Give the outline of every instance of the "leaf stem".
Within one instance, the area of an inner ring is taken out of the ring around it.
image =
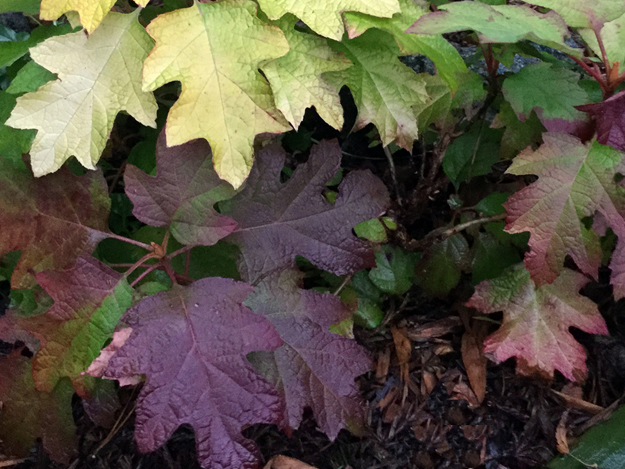
[[[191,250],[196,247],[198,246],[196,245],[187,245],[171,253],[166,256],[167,259],[172,259],[178,256]]]
[[[143,267],[148,267],[143,265],[146,261],[157,257],[154,253],[149,253],[145,255],[130,267],[124,274],[127,277],[138,268]]]
[[[142,248],[146,250],[151,252],[153,251],[153,247],[145,243],[121,236],[114,233],[106,233],[107,237],[131,244]]]
[[[151,265],[130,284],[130,286],[134,288],[136,285],[148,275],[155,270],[163,266],[159,263],[161,262]]]
[[[402,199],[400,194],[399,187],[396,175],[396,170],[394,162],[393,157],[388,147],[389,146],[383,146],[383,150],[388,161],[392,179],[395,193],[397,202],[400,207],[402,207]]]

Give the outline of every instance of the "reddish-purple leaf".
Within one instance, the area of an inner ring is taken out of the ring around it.
[[[578,293],[588,280],[583,274],[566,269],[552,284],[537,288],[522,264],[517,264],[498,278],[480,283],[467,305],[488,314],[503,311],[504,319],[500,329],[486,338],[483,352],[492,354],[498,363],[512,357],[517,357],[517,371],[522,374],[538,373],[552,378],[557,369],[569,380],[582,380],[586,374],[585,352],[583,346],[577,342],[568,329],[572,326],[593,334],[608,334],[607,327],[594,302]]]
[[[126,193],[134,205],[133,214],[142,222],[155,227],[169,226],[174,237],[183,244],[212,245],[235,229],[236,223],[231,219],[215,211],[214,203],[232,197],[234,190],[227,182],[220,180],[213,168],[212,155],[209,144],[203,138],[179,146],[167,147],[164,129],[158,138],[156,150],[157,175],[154,177],[147,175],[135,166],[130,165],[126,168],[124,177]]]
[[[144,299],[125,314],[124,321],[133,329],[130,337],[110,360],[105,377],[116,379],[146,374],[146,382],[138,398],[135,437],[140,451],[153,451],[166,442],[181,424],[190,424],[195,431],[198,458],[204,467],[214,469],[249,469],[257,467],[258,461],[254,443],[240,435],[242,427],[249,424],[283,422],[283,403],[277,391],[255,371],[245,357],[249,352],[274,350],[282,344],[280,337],[267,319],[250,311],[241,304],[252,290],[252,286],[229,279],[204,278],[187,287],[177,286]]]
[[[596,277],[602,254],[597,233],[585,227],[582,219],[600,213],[620,237],[625,236],[625,221],[621,215],[625,212],[625,190],[613,182],[622,165],[623,155],[612,148],[597,143],[584,145],[576,137],[558,133],[547,133],[543,135],[544,144],[537,150],[526,149],[516,157],[507,172],[518,175],[537,174],[538,180],[512,195],[504,205],[508,213],[506,230],[511,233],[530,232],[529,251],[525,257],[525,265],[538,286],[554,281],[562,270],[566,255],[570,255],[583,272]]]
[[[32,379],[31,361],[20,353],[19,349],[6,356],[0,356],[0,401],[2,405],[0,412],[0,439],[10,454],[19,457],[27,456],[38,437],[42,439],[43,446],[53,459],[62,463],[68,463],[75,454],[77,440],[75,434],[76,428],[73,421],[71,407],[73,392],[71,385],[68,380],[61,380],[50,393],[36,390]]]
[[[597,141],[602,144],[611,146],[619,150],[625,150],[625,91],[621,91],[608,99],[600,103],[586,104],[575,107],[581,111],[587,112],[596,120],[597,128]]]
[[[93,378],[81,374],[100,353],[100,349],[111,335],[121,316],[132,304],[132,291],[123,275],[115,271],[93,258],[79,258],[72,269],[65,271],[48,271],[37,274],[36,279],[54,301],[53,306],[43,314],[29,318],[21,318],[3,317],[0,322],[12,321],[15,328],[23,330],[40,340],[41,348],[36,352],[32,365],[34,382],[38,390],[51,392],[62,377],[70,378],[77,393],[83,397],[87,398],[93,385]]]
[[[376,265],[373,252],[367,243],[360,240],[352,233],[352,228],[357,224],[383,214],[389,205],[389,194],[383,183],[369,171],[353,171],[342,181],[334,205],[324,198],[325,183],[339,170],[341,159],[341,149],[336,141],[325,141],[313,147],[307,163],[299,166],[286,183],[280,183],[280,174],[285,161],[286,154],[278,144],[270,145],[259,152],[244,190],[231,200],[222,203],[223,211],[238,223],[238,227],[229,238],[241,248],[240,272],[243,278],[252,282],[264,273],[292,266],[297,255],[303,256],[316,265],[337,275],[343,275]]]
[[[28,171],[14,168],[5,158],[0,158],[0,256],[12,251],[21,250],[22,254],[11,279],[12,288],[29,288],[35,286],[35,278],[29,273],[52,269],[64,269],[72,266],[78,257],[91,254],[97,243],[107,237],[110,201],[105,180],[100,171],[92,171],[82,177],[74,176],[67,168],[36,180]]]
[[[283,346],[273,352],[259,352],[252,360],[259,370],[285,394],[288,423],[291,428],[297,428],[301,422],[303,410],[307,405],[311,408],[320,428],[333,440],[350,421],[362,420],[363,412],[362,403],[354,381],[357,376],[371,369],[371,361],[365,349],[354,341],[329,331],[329,326],[348,317],[350,313],[338,297],[313,291],[299,289],[298,284],[302,278],[299,272],[288,270],[265,278],[245,303],[253,310],[263,315],[272,322],[284,342]]]

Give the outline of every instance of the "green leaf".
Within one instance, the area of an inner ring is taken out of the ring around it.
[[[551,469],[587,469],[593,467],[604,469],[622,469],[625,458],[625,407],[619,407],[607,421],[600,423],[589,430],[580,437],[569,455],[561,455],[554,459],[547,467]]]
[[[510,193],[496,192],[492,192],[484,198],[473,207],[477,213],[484,217],[494,216],[499,214],[504,213],[505,209],[504,209],[503,205],[508,199]]]
[[[415,266],[418,260],[417,254],[413,253],[407,253],[399,248],[388,246],[383,246],[380,251],[376,252],[376,267],[370,270],[369,275],[370,280],[381,290],[387,293],[400,295],[405,293],[412,286],[412,282]]]
[[[583,113],[575,109],[575,106],[588,103],[588,95],[579,85],[579,74],[563,68],[557,68],[547,63],[537,63],[523,68],[518,73],[507,78],[504,82],[502,89],[505,98],[510,104],[521,120],[528,118],[534,109],[540,118],[551,119],[557,118],[572,121],[582,117]]]
[[[384,225],[380,219],[376,218],[358,224],[354,227],[354,231],[358,237],[366,239],[370,241],[379,243],[383,243],[387,241],[387,236],[386,229]]]
[[[401,14],[396,14],[391,18],[381,18],[374,16],[351,12],[345,13],[345,23],[350,38],[357,37],[370,28],[376,28],[384,30],[392,34],[398,44],[401,55],[409,55],[416,54],[425,55],[433,61],[437,72],[449,87],[454,94],[458,88],[459,84],[457,74],[468,71],[464,61],[455,47],[440,35],[436,36],[408,34],[405,30],[430,10],[423,5],[409,0],[399,0],[401,8]]]
[[[344,53],[355,64],[342,72],[331,72],[324,74],[324,78],[336,86],[344,84],[349,87],[355,100],[359,113],[355,128],[362,128],[372,122],[378,129],[382,143],[386,146],[393,142],[410,151],[414,140],[418,138],[418,132],[415,112],[411,106],[426,102],[427,96],[424,80],[411,69],[401,63],[397,57],[399,53],[396,43],[390,35],[374,28],[357,38],[336,44],[336,48]]]
[[[558,15],[541,14],[525,6],[501,5],[491,6],[483,3],[473,2],[456,2],[446,5],[440,6],[439,11],[423,16],[412,25],[407,31],[415,34],[437,34],[468,30],[473,30],[477,32],[481,43],[513,43],[525,39],[569,52],[576,52],[565,44],[565,38],[568,34],[566,24]]]
[[[456,234],[436,244],[426,251],[422,259],[416,267],[416,276],[420,287],[431,296],[440,297],[446,296],[460,281],[462,270],[467,267],[468,262],[469,248],[467,241],[461,234]]]
[[[22,155],[28,152],[35,137],[37,131],[15,129],[4,124],[9,117],[16,103],[16,98],[12,95],[4,91],[0,91],[0,158],[10,161],[13,166],[18,167],[25,167],[22,159]]]
[[[19,94],[37,91],[37,89],[50,81],[55,80],[57,76],[35,62],[31,61],[19,70],[16,77],[12,81],[10,86],[5,91],[12,94]]]
[[[615,63],[625,64],[625,49],[623,45],[625,42],[625,13],[623,15],[611,21],[605,23],[601,29],[600,34],[607,57],[610,62]],[[602,57],[602,51],[598,44],[594,30],[590,28],[584,28],[579,30],[579,32],[583,39],[598,57]]]
[[[522,259],[517,249],[508,243],[501,242],[491,233],[486,233],[480,232],[474,246],[474,255],[471,267],[472,279],[474,286],[484,280],[496,278],[502,274],[505,269],[515,264],[519,263]]]
[[[507,101],[503,101],[500,106],[500,110],[491,123],[491,127],[497,129],[504,128],[504,132],[501,139],[500,154],[500,158],[511,159],[515,156],[522,150],[529,146],[536,147],[541,141],[542,135],[546,130],[535,112],[530,113],[529,118],[525,118],[523,121],[518,118],[511,105]]]
[[[69,33],[72,29],[70,25],[66,24],[56,26],[48,25],[39,27],[33,30],[29,38],[25,40],[17,42],[0,42],[0,67],[10,65],[28,53],[30,48],[35,46],[48,38]]]
[[[595,25],[599,26],[603,23],[614,20],[619,17],[625,14],[625,2],[622,0],[529,0],[528,3],[552,9],[561,15],[570,27],[582,27],[591,28]]]
[[[39,13],[39,11],[41,0],[0,0],[0,13],[15,12],[21,12],[25,14],[31,15],[35,15]]]
[[[487,127],[483,124],[472,126],[469,132],[465,133],[455,140],[453,142],[446,151],[443,161],[443,170],[457,189],[462,182],[467,181],[474,177],[488,174],[491,170],[492,165],[499,160],[499,149],[501,137],[501,132]]]

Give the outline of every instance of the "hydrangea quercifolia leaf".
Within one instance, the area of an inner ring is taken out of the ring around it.
[[[375,125],[385,146],[394,142],[411,152],[414,140],[418,138],[417,116],[414,108],[422,107],[429,101],[426,89],[426,80],[404,64],[398,59],[399,49],[393,37],[388,33],[374,28],[353,39],[334,44],[335,48],[346,55],[354,65],[342,71],[325,73],[322,77],[335,87],[347,85],[350,89],[358,109],[358,117],[354,129],[361,129],[371,122]]]
[[[155,177],[147,175],[137,167],[130,165],[126,167],[124,178],[126,193],[134,205],[133,214],[142,222],[155,227],[168,226],[176,239],[183,244],[212,245],[233,231],[237,224],[233,220],[216,212],[213,205],[217,202],[232,197],[234,191],[228,183],[220,180],[213,168],[210,146],[205,140],[199,139],[179,146],[167,147],[165,140],[165,130],[158,137],[156,149],[156,157],[157,173]]]
[[[362,403],[354,381],[357,376],[371,369],[371,361],[365,349],[354,341],[328,331],[331,325],[349,317],[350,313],[337,296],[298,288],[302,275],[291,269],[265,278],[246,301],[246,305],[272,322],[284,342],[280,348],[272,352],[261,352],[253,355],[252,361],[257,367],[285,396],[288,424],[292,428],[297,428],[301,421],[304,408],[310,406],[320,428],[332,439],[336,438],[340,429],[345,427],[348,423],[361,421],[363,416]]]
[[[383,215],[389,204],[389,194],[383,183],[369,171],[354,171],[348,174],[339,186],[339,193],[333,205],[323,197],[325,183],[335,175],[340,166],[341,158],[341,149],[336,141],[324,141],[312,148],[308,163],[300,165],[286,183],[280,183],[280,177],[286,154],[279,144],[269,145],[259,152],[245,188],[233,198],[221,203],[222,212],[235,220],[238,224],[237,229],[228,238],[241,248],[240,272],[243,279],[252,282],[267,273],[294,265],[295,257],[301,255],[319,267],[339,275],[351,273],[374,265],[374,255],[370,246],[353,235],[352,229],[356,224]]]
[[[552,9],[561,15],[570,27],[582,27],[591,28],[596,27],[599,31],[603,23],[613,20],[625,14],[625,0],[530,0],[526,3],[529,3]]]
[[[157,106],[154,95],[140,90],[142,64],[153,43],[138,21],[138,14],[111,13],[94,34],[88,36],[82,31],[48,39],[30,50],[33,60],[50,71],[58,75],[58,79],[45,84],[36,91],[17,98],[17,103],[6,123],[13,128],[38,130],[31,151],[31,164],[35,175],[40,176],[56,171],[73,155],[87,169],[94,169],[104,149],[116,116],[121,111],[126,111],[144,125],[155,127]]]
[[[280,18],[287,13],[291,13],[299,18],[308,26],[318,34],[340,41],[344,32],[342,13],[350,11],[358,12],[375,16],[388,17],[400,12],[400,7],[397,0],[258,0],[262,10],[273,20]]]
[[[551,378],[557,369],[569,380],[582,380],[586,374],[585,352],[583,346],[577,342],[569,331],[571,326],[593,334],[608,334],[607,327],[595,303],[578,293],[588,280],[583,274],[566,269],[561,274],[552,284],[536,287],[522,264],[517,264],[498,278],[481,282],[467,305],[488,314],[503,311],[504,319],[500,329],[485,339],[483,352],[492,354],[499,363],[511,357],[517,357],[517,371],[522,374],[538,373]]]
[[[53,21],[58,19],[62,15],[71,11],[76,11],[80,17],[80,21],[89,34],[93,33],[107,15],[114,4],[116,0],[42,0],[40,10],[40,15],[41,19]],[[149,0],[137,0],[134,2],[141,6],[146,6]]]
[[[6,160],[0,157],[0,250],[0,256],[12,251],[21,250],[22,254],[12,276],[11,283],[13,288],[29,288],[35,285],[35,278],[29,273],[52,269],[70,268],[79,256],[91,254],[97,243],[107,237],[110,205],[106,183],[100,171],[91,172],[81,177],[75,176],[65,168],[51,175],[36,179],[27,171],[15,168]]]
[[[597,141],[602,144],[611,146],[619,150],[625,151],[625,91],[622,91],[602,102],[577,106],[577,109],[588,113],[595,119],[597,127],[596,129]]]
[[[132,291],[122,274],[115,271],[93,258],[79,258],[73,268],[65,271],[47,271],[37,274],[36,279],[54,301],[53,306],[43,314],[28,318],[9,318],[15,322],[14,327],[28,332],[40,341],[41,347],[33,357],[32,372],[35,385],[39,391],[51,392],[63,377],[69,377],[77,393],[87,399],[94,384],[92,379],[81,374],[99,354],[102,347],[110,336],[122,315],[132,304]],[[8,320],[4,316],[0,321]]]
[[[441,35],[424,35],[410,34],[404,31],[422,16],[429,12],[429,5],[411,0],[399,0],[401,8],[401,14],[396,14],[391,18],[384,18],[352,12],[345,13],[345,22],[349,37],[352,39],[362,34],[370,28],[377,28],[387,31],[392,34],[399,47],[401,55],[424,55],[431,59],[436,67],[436,71],[454,93],[459,89],[458,74],[466,73],[467,68],[458,51]]]
[[[566,255],[570,255],[583,272],[596,278],[602,255],[597,234],[586,228],[582,221],[584,217],[593,216],[597,212],[604,216],[621,240],[625,237],[625,221],[622,216],[625,211],[625,190],[613,182],[622,165],[623,155],[610,147],[597,143],[584,145],[575,137],[560,133],[547,133],[543,135],[544,144],[535,151],[528,148],[516,157],[507,172],[516,175],[537,175],[538,180],[512,195],[504,205],[508,214],[506,229],[509,233],[530,232],[529,251],[525,257],[525,264],[534,282],[539,286],[554,281],[562,270]]]
[[[104,377],[112,379],[127,378],[139,374],[146,374],[146,382],[138,398],[135,437],[140,452],[152,451],[163,445],[181,424],[190,424],[195,430],[198,459],[204,467],[214,469],[250,469],[258,467],[255,445],[240,434],[242,427],[249,424],[282,422],[284,418],[283,402],[275,389],[256,372],[246,358],[247,353],[274,350],[282,344],[282,340],[268,320],[244,307],[242,303],[252,290],[251,286],[233,280],[213,277],[199,280],[188,287],[177,286],[144,299],[126,313],[122,320],[133,329],[130,337],[111,359]]]
[[[211,144],[215,168],[218,174],[238,189],[251,169],[254,137],[261,133],[278,133],[288,130],[289,126],[276,108],[270,87],[258,71],[262,62],[284,56],[290,49],[281,29],[261,22],[256,16],[257,4],[247,0],[226,0],[215,3],[196,3],[191,7],[160,15],[148,26],[147,31],[156,40],[156,46],[145,61],[143,77],[143,90],[152,91],[169,82],[178,81],[182,82],[182,91],[179,98],[169,112],[166,131],[168,146],[179,145],[198,138],[205,138]]]
[[[339,130],[343,127],[343,109],[341,105],[337,88],[332,86],[320,76],[325,72],[343,70],[351,66],[351,62],[340,53],[333,50],[326,40],[315,35],[300,32],[295,29],[296,19],[289,14],[277,23],[284,33],[290,47],[288,54],[272,61],[262,67],[264,73],[272,87],[276,105],[295,129],[299,127],[306,109],[313,106],[319,115],[330,125]]]
[[[61,463],[68,463],[75,454],[77,441],[75,436],[76,428],[73,421],[71,407],[73,392],[71,385],[66,379],[59,382],[53,391],[49,393],[36,390],[33,382],[31,370],[31,361],[18,350],[14,350],[10,355],[0,357],[0,400],[2,407],[0,414],[0,439],[10,454],[19,457],[27,456],[37,438],[42,438],[43,446],[53,459]]]
[[[473,30],[477,32],[481,43],[513,43],[525,39],[575,54],[575,50],[566,45],[564,38],[569,35],[566,25],[560,16],[554,13],[541,14],[527,6],[507,5],[490,5],[478,2],[457,2],[439,6],[439,10],[419,18],[406,32],[416,34],[440,34],[466,30]]]

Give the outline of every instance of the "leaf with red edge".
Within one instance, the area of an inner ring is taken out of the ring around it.
[[[156,149],[157,176],[153,177],[146,174],[136,167],[131,165],[127,166],[124,177],[126,193],[134,205],[133,213],[141,222],[158,227],[168,226],[176,239],[183,244],[193,244],[212,245],[233,231],[237,224],[233,220],[216,212],[214,208],[214,203],[234,196],[234,189],[226,182],[221,180],[213,169],[212,156],[209,144],[202,138],[179,146],[167,147],[164,129],[158,139]]]
[[[0,400],[2,407],[0,414],[0,439],[10,454],[19,457],[27,456],[37,439],[41,438],[43,446],[53,459],[61,463],[68,463],[75,454],[77,441],[75,433],[76,429],[72,416],[71,405],[73,390],[68,380],[61,380],[50,393],[35,390],[31,373],[31,361],[18,350],[14,350],[10,355],[0,357]]]
[[[517,372],[527,375],[537,373],[552,378],[556,369],[570,380],[582,380],[586,374],[585,352],[583,346],[577,342],[569,331],[571,326],[592,334],[608,334],[607,327],[595,303],[588,298],[580,295],[579,291],[589,280],[582,274],[565,268],[553,284],[537,288],[522,264],[518,264],[497,278],[480,283],[467,305],[488,314],[503,311],[504,317],[501,328],[484,340],[484,352],[493,355],[496,361],[500,362],[512,357],[517,357]]]
[[[242,192],[220,205],[224,213],[234,219],[238,224],[237,228],[229,238],[240,247],[242,253],[239,265],[240,273],[245,280],[252,282],[263,274],[292,266],[297,255],[303,256],[320,268],[338,275],[344,275],[375,265],[374,255],[370,246],[352,233],[352,229],[356,224],[382,215],[389,205],[389,194],[383,183],[369,171],[354,171],[348,174],[339,186],[339,193],[333,205],[323,196],[325,185],[339,169],[342,157],[340,146],[334,141],[324,141],[313,147],[308,162],[299,166],[286,183],[280,183],[280,174],[284,165],[286,154],[279,144],[269,145],[259,152],[245,187]]]
[[[274,350],[282,344],[280,337],[267,319],[250,311],[241,304],[252,291],[252,286],[233,280],[213,277],[199,280],[187,287],[175,286],[171,289],[146,298],[128,311],[123,319],[132,329],[130,337],[111,359],[104,377],[111,379],[127,378],[139,374],[146,374],[146,381],[138,398],[135,437],[139,450],[143,452],[152,451],[163,445],[181,424],[190,424],[195,430],[198,459],[204,467],[214,469],[251,469],[257,467],[258,462],[255,444],[241,435],[242,427],[249,424],[281,422],[284,417],[283,403],[277,391],[255,371],[245,357],[249,352]]]
[[[72,266],[79,256],[91,254],[97,243],[107,237],[110,202],[106,183],[100,171],[94,171],[79,177],[73,175],[67,168],[36,180],[27,169],[14,167],[5,159],[0,157],[0,232],[0,257],[11,251],[21,250],[22,254],[11,278],[12,288],[29,288],[35,286],[35,279],[30,272],[39,272],[50,269],[64,269]]]
[[[246,302],[252,310],[265,316],[275,327],[284,342],[280,348],[272,352],[260,352],[251,360],[263,374],[283,392],[286,401],[288,425],[292,428],[297,428],[301,422],[304,408],[310,406],[320,428],[333,440],[342,428],[353,422],[362,421],[363,407],[355,382],[355,378],[371,369],[371,361],[365,349],[353,340],[330,332],[329,326],[350,316],[350,311],[343,305],[338,297],[325,293],[298,289],[304,275],[296,271],[289,270],[264,278]]]
[[[530,232],[529,251],[525,257],[525,265],[538,286],[554,281],[562,270],[566,255],[570,255],[583,272],[596,278],[602,255],[597,234],[585,226],[581,219],[601,213],[619,236],[625,238],[625,221],[621,215],[625,212],[625,189],[614,184],[614,179],[622,164],[623,154],[610,147],[596,143],[584,145],[576,137],[559,133],[547,133],[543,136],[544,144],[535,151],[528,148],[516,157],[507,172],[516,175],[538,175],[538,180],[512,195],[504,205],[508,213],[506,230],[510,233]]]
[[[619,150],[625,150],[625,91],[621,91],[603,102],[576,106],[577,109],[588,113],[595,119],[597,127],[596,131],[597,135],[597,141],[602,144],[611,146]]]
[[[13,320],[16,328],[26,331],[41,341],[41,347],[35,354],[32,365],[34,382],[38,390],[49,392],[53,390],[61,378],[69,377],[77,393],[87,399],[94,384],[92,377],[81,374],[99,354],[102,347],[112,334],[122,315],[132,305],[132,290],[123,275],[115,271],[93,258],[79,258],[72,269],[64,271],[48,271],[37,274],[36,279],[54,301],[53,306],[42,315],[29,318],[4,318],[0,321]]]

